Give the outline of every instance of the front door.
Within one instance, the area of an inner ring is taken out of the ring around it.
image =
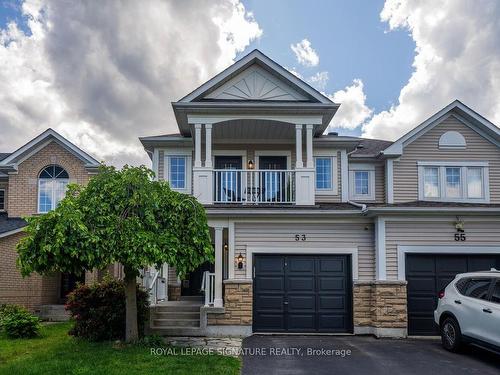
[[[262,175],[262,179],[260,188],[263,195],[264,201],[273,202],[284,202],[286,199],[286,189],[290,188],[288,185],[289,181],[286,181],[286,174],[279,172],[264,172]],[[259,156],[259,169],[264,170],[287,170],[287,160],[286,156]]]
[[[65,300],[68,294],[72,292],[77,286],[77,284],[86,282],[85,281],[85,275],[77,276],[73,274],[67,273],[62,273],[61,275],[60,294],[60,299]]]
[[[218,170],[215,174],[215,179],[214,179],[216,202],[239,202],[242,200],[241,181],[241,174],[235,171],[242,169],[242,156],[215,156],[215,169]]]
[[[203,294],[201,290],[202,283],[203,279],[203,275],[205,271],[214,272],[214,265],[209,262],[206,262],[199,267],[195,270],[188,274],[188,275],[182,282],[181,296],[195,296]]]

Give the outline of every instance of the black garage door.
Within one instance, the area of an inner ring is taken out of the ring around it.
[[[440,290],[444,289],[449,282],[459,273],[483,270],[489,270],[492,266],[500,270],[500,255],[451,255],[407,254],[406,259],[406,279],[408,282],[408,331],[410,335],[434,335],[438,333],[434,323],[433,313],[437,304],[437,295]]]
[[[352,285],[350,256],[336,255],[254,255],[254,269],[253,328],[254,332],[352,332]]]

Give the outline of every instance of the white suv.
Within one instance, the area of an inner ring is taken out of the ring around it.
[[[491,271],[477,272],[458,274],[452,282],[443,290],[439,292],[439,299],[437,308],[434,313],[434,320],[439,326],[441,334],[443,347],[450,351],[457,351],[462,343],[469,343],[500,352],[500,271],[492,269]]]

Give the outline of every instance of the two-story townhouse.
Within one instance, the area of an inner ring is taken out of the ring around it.
[[[497,127],[457,100],[395,142],[357,138],[324,133],[339,106],[260,52],[255,50],[177,102],[172,104],[180,133],[139,138],[151,159],[157,178],[169,181],[172,189],[196,196],[206,209],[215,249],[215,264],[206,264],[181,280],[167,264],[158,272],[168,283],[168,302],[157,303],[150,323],[159,333],[192,335],[247,335],[254,332],[345,333],[371,333],[380,336],[401,336],[433,333],[432,313],[438,292],[457,272],[500,267],[500,132]],[[194,304],[201,291],[204,296],[204,306]]]
[[[96,278],[96,273],[88,273],[84,276],[61,274],[46,276],[36,274],[23,279],[16,265],[17,254],[15,248],[23,234],[23,227],[26,226],[25,217],[42,214],[52,210],[64,196],[68,183],[86,184],[91,176],[96,173],[99,165],[98,161],[53,130],[50,128],[12,153],[0,153],[0,304],[6,303],[23,305],[33,311],[40,312],[43,306],[47,305],[46,311],[51,312],[50,305],[58,305],[64,302],[64,298],[75,286],[76,282]],[[64,312],[63,308],[54,308],[55,313]]]

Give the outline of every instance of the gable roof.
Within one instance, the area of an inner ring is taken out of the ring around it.
[[[283,67],[265,55],[260,50],[255,49],[245,56],[178,101],[181,102],[188,102],[199,101],[207,97],[210,99],[210,94],[251,66],[255,64],[275,77],[279,80],[291,86],[296,93],[301,95],[296,98],[290,97],[290,101],[307,99],[312,102],[327,104],[333,104],[333,102],[314,88],[291,73]],[[229,99],[230,95],[224,96],[224,98]]]
[[[425,133],[439,123],[450,114],[455,116],[467,125],[471,126],[481,135],[500,147],[500,129],[494,124],[458,100],[455,100],[409,132],[404,135],[384,150],[381,152],[386,156],[400,156],[403,152],[403,148]]]
[[[18,164],[34,153],[38,151],[49,143],[55,141],[85,163],[85,168],[97,168],[100,164],[97,160],[52,129],[50,128],[45,131],[0,161],[0,168],[16,169]]]

